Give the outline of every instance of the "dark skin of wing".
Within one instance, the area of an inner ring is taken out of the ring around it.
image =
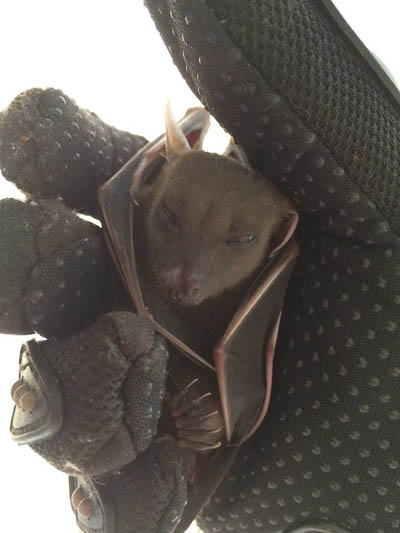
[[[192,332],[191,338],[195,342],[188,348],[198,356],[198,361],[211,369],[214,355],[218,366],[217,378],[226,420],[238,420],[239,415],[230,411],[239,408],[228,393],[229,374],[233,372],[237,384],[237,367],[246,363],[232,344],[233,331],[213,354],[214,348],[226,332],[247,291],[259,274],[270,255],[290,239],[297,222],[297,217],[288,201],[271,185],[253,171],[234,159],[191,149],[190,143],[199,149],[207,121],[198,108],[188,113],[180,128],[175,122],[167,106],[166,119],[166,136],[153,143],[149,150],[133,162],[129,172],[122,172],[101,189],[100,197],[112,252],[128,290],[139,312],[150,315],[162,333],[179,348],[180,335],[159,320],[151,305],[149,309],[140,287],[140,282],[149,284],[166,306],[167,312],[177,315],[181,323]],[[272,346],[268,336],[274,336],[279,312],[272,313],[263,331],[263,346]],[[240,389],[245,402],[246,390],[258,388],[260,398],[266,396],[266,381],[262,379],[258,382],[241,382]],[[263,286],[276,284],[283,295],[287,284],[281,283],[272,268]],[[244,306],[235,317],[234,331],[248,313],[248,308]],[[259,355],[264,373],[266,351],[261,347]],[[146,273],[146,280],[139,281],[138,269]],[[293,267],[291,257],[281,270]],[[232,437],[233,427],[228,432],[228,440]],[[113,227],[112,219],[118,220],[118,224]],[[244,440],[242,434],[237,440]],[[136,231],[132,230],[134,221]]]

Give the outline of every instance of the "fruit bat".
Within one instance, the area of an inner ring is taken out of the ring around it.
[[[172,432],[182,447],[194,450],[197,454],[191,474],[196,496],[189,499],[179,530],[188,525],[233,460],[235,448],[255,433],[266,413],[271,393],[272,363],[285,291],[298,254],[298,248],[292,237],[299,217],[289,202],[273,185],[250,168],[243,152],[232,140],[223,156],[202,151],[202,141],[209,124],[209,114],[202,108],[191,108],[178,124],[166,106],[166,133],[144,147],[110,180],[99,189],[99,199],[107,241],[117,269],[137,312],[148,317],[173,347],[166,404],[168,415],[160,420],[160,431]]]

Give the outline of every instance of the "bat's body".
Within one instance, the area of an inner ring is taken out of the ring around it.
[[[268,257],[282,240],[282,232],[287,232],[288,216],[294,211],[288,200],[263,178],[233,158],[191,149],[171,116],[167,113],[166,127],[167,139],[166,147],[167,157],[161,171],[155,179],[143,181],[134,189],[137,204],[134,217],[136,225],[135,248],[136,259],[148,282],[188,326],[195,335],[197,346],[201,346],[203,354],[212,362],[213,349],[231,321],[249,287],[265,264]],[[180,395],[179,391],[189,384],[195,370],[190,364],[188,368],[180,361],[171,377],[178,395],[175,403],[183,406],[210,388],[215,394],[207,402],[202,415],[220,408],[216,388],[209,385],[193,384],[187,393]],[[219,415],[214,417],[212,427],[215,431],[209,444],[221,443],[223,423]],[[197,430],[208,429],[209,419],[205,427],[203,422],[196,425]],[[190,446],[194,442],[180,441]]]
[[[178,126],[167,109],[166,134],[144,148],[112,179],[101,188],[99,196],[110,249],[127,291],[139,313],[150,318],[159,332],[171,343],[168,393],[158,431],[174,434],[181,446],[201,453],[220,447],[221,443],[240,444],[254,432],[264,418],[270,398],[274,350],[285,291],[298,251],[292,239],[298,218],[289,202],[266,180],[240,161],[242,152],[232,144],[228,157],[200,151],[202,138],[207,127],[208,115],[203,109],[192,109]],[[231,447],[224,447],[207,463],[203,455],[189,453],[192,476],[197,493],[191,496],[182,524],[189,523],[224,473],[234,455]]]
[[[183,319],[208,340],[208,344],[211,350],[221,336],[241,301],[247,289],[264,264],[274,245],[274,237],[278,234],[287,213],[291,210],[289,202],[269,183],[231,158],[199,151],[191,151],[175,157],[166,163],[158,179],[139,202],[138,212],[144,237],[138,240],[138,256],[145,260],[145,268],[150,282],[155,283],[162,297],[169,301]]]
[[[149,281],[156,284],[162,297],[170,302],[182,318],[201,334],[211,352],[243,299],[244,294],[272,251],[281,240],[280,235],[287,225],[287,215],[294,211],[288,200],[263,178],[233,158],[200,151],[192,151],[171,117],[167,113],[167,160],[158,178],[149,185],[144,184],[136,192],[139,205],[137,210],[142,238],[138,239],[137,254],[145,262],[144,269],[149,277]]]

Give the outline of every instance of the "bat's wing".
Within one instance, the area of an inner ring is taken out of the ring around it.
[[[235,315],[223,337],[214,350],[214,358],[216,366],[227,439],[230,444],[239,444],[251,436],[259,426],[265,416],[270,399],[272,379],[272,366],[280,318],[287,285],[299,251],[295,242],[291,240],[275,254],[274,254],[248,293],[242,305]]]
[[[130,160],[107,182],[100,188],[98,194],[104,225],[105,233],[112,256],[128,292],[139,312],[143,312],[144,306],[139,287],[135,263],[133,244],[133,216],[135,188],[151,174],[157,173],[157,166],[161,168],[165,155],[165,136],[161,135],[154,141],[146,145]],[[196,146],[202,139],[204,130],[208,128],[209,114],[202,108],[192,108],[179,123],[182,130],[190,143]]]
[[[239,445],[254,433],[264,418],[269,404],[272,380],[272,368],[275,346],[286,288],[299,251],[298,247],[292,238],[284,246],[278,248],[248,293],[241,307],[235,315],[223,337],[214,351],[226,437],[231,446],[224,446],[215,451],[208,457],[201,475],[192,488],[176,533],[184,533],[201,510],[207,500],[213,494],[235,459]],[[290,235],[298,218],[293,217],[286,235]]]
[[[190,358],[205,368],[214,371],[213,365],[200,356],[194,348],[195,344],[190,332],[157,295],[141,274],[135,257],[134,240],[134,212],[136,200],[136,192],[143,189],[147,183],[157,176],[165,160],[166,139],[164,135],[143,147],[117,174],[100,188],[98,194],[106,237],[110,251],[123,283],[139,314],[145,315],[153,321],[157,330]],[[202,108],[192,108],[178,124],[192,149],[199,148],[209,124],[209,113]]]
[[[278,239],[269,262],[251,288],[224,335],[214,351],[214,355],[228,443],[239,444],[250,436],[262,421],[267,409],[270,395],[274,349],[285,291],[298,252],[297,245],[290,239],[297,224],[297,213],[289,213],[285,226]],[[144,147],[109,181],[100,188],[99,197],[108,244],[118,270],[138,313],[150,318],[159,332],[190,359],[205,369],[214,372],[215,368],[207,359],[207,354],[202,354],[191,331],[171,310],[146,280],[135,258],[134,237],[136,192],[145,188],[147,183],[156,178],[165,159],[166,137],[162,136]],[[189,111],[179,125],[191,147],[197,147],[202,141],[204,130],[208,127],[209,115],[203,108],[196,108]],[[241,151],[233,143],[228,155],[241,159]]]
[[[151,180],[157,178],[165,157],[166,137],[162,136],[155,141],[147,145],[130,160],[111,180],[100,188],[99,197],[108,244],[116,266],[138,313],[146,316],[152,320],[157,330],[184,354],[203,369],[213,374],[212,379],[218,378],[227,442],[234,444],[240,444],[253,433],[261,422],[267,409],[270,395],[272,375],[272,362],[280,315],[287,284],[298,253],[297,245],[290,239],[297,223],[297,214],[289,213],[288,222],[283,229],[284,235],[279,237],[273,253],[267,265],[249,291],[244,301],[213,353],[218,373],[202,352],[191,332],[180,320],[146,280],[135,258],[135,204],[138,198],[137,191],[142,191]],[[238,447],[223,446],[204,458],[200,455],[196,460],[196,479],[177,532],[185,531],[225,474],[235,457]],[[179,124],[192,149],[200,148],[209,120],[208,113],[201,109],[193,109],[188,112]],[[226,155],[237,158],[245,165],[244,153],[232,142]]]
[[[224,446],[213,452],[210,456],[206,458],[204,469],[200,478],[196,484],[191,487],[191,491],[188,495],[188,500],[178,525],[173,533],[185,533],[188,529],[190,525],[204,506],[207,501],[217,488],[232,464],[238,452],[239,447],[230,447]]]
[[[249,291],[239,310],[235,314],[223,337],[214,350],[214,359],[216,367],[227,440],[231,444],[240,444],[251,436],[259,426],[266,415],[271,393],[273,360],[281,313],[287,286],[299,252],[297,245],[292,238],[298,222],[298,214],[292,210],[287,215],[276,237],[269,261]],[[231,139],[223,155],[236,159],[245,166],[249,166],[245,152]]]

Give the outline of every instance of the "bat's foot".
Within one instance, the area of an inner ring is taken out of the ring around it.
[[[170,399],[167,406],[171,416],[179,445],[185,448],[189,448],[199,452],[204,452],[215,449],[221,446],[221,440],[224,434],[224,425],[218,395],[213,392],[205,390],[204,384],[199,378],[195,378],[188,383],[184,388]]]

